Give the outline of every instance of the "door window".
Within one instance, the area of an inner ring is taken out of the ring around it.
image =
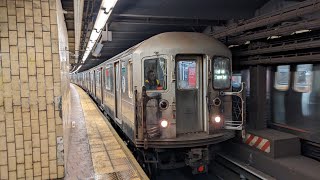
[[[128,71],[127,75],[129,76],[127,76],[128,82],[128,95],[131,99],[133,96],[133,69],[132,62],[129,62],[128,65]]]
[[[119,70],[119,64],[117,63],[115,67],[116,75],[116,83],[117,81],[116,86],[116,91],[119,91],[120,86],[118,85],[120,84],[119,79],[120,75]]]
[[[106,73],[105,84],[107,90],[109,91],[113,91],[113,68],[114,67],[111,66],[107,67],[105,73]]]
[[[96,77],[96,83],[97,87],[100,87],[100,72],[101,71],[97,70]]]
[[[197,89],[198,87],[197,77],[198,75],[197,65],[196,61],[192,60],[190,61],[179,61],[177,65],[178,67],[177,73],[178,75],[178,82],[177,80],[178,89]]]

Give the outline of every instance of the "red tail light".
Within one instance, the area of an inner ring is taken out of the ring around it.
[[[198,167],[198,172],[200,172],[200,173],[204,171],[205,169],[203,165],[202,165]]]

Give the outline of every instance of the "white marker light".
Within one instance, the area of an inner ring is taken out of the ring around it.
[[[168,121],[166,120],[162,120],[161,123],[160,123],[163,128],[166,128],[168,125]]]
[[[221,117],[220,116],[216,116],[214,119],[216,123],[219,123],[221,121]]]

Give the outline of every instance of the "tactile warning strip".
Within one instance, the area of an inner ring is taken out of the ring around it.
[[[81,99],[81,103],[85,119],[87,128],[87,132],[91,151],[91,155],[95,174],[95,179],[113,179],[118,180],[137,179],[148,179],[144,172],[142,171],[141,167],[137,167],[138,163],[136,161],[133,156],[128,154],[128,151],[122,141],[115,132],[112,128],[111,125],[106,122],[104,117],[97,107],[90,98],[83,90],[78,87],[76,87]]]

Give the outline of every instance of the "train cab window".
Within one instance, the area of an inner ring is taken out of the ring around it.
[[[290,79],[290,65],[279,65],[281,66],[277,66],[277,70],[275,74],[274,88],[280,91],[287,91],[289,89]]]
[[[128,71],[127,75],[128,83],[128,95],[131,99],[133,96],[133,67],[132,62],[129,62],[128,65],[128,69],[127,67]]]
[[[107,67],[105,73],[106,73],[105,84],[107,90],[112,91],[113,91],[113,67],[111,66],[109,67]]]
[[[144,84],[146,88],[146,90],[166,90],[167,80],[167,68],[166,59],[159,57],[160,58],[146,59],[144,62]]]
[[[193,61],[179,61],[177,65],[178,65],[178,73],[177,71],[178,77],[178,82],[177,80],[178,89],[196,89],[198,88],[197,75],[198,74],[197,65],[196,61],[192,60]]]
[[[313,65],[311,64],[300,64],[302,65],[297,65],[296,71],[294,77],[294,84],[293,89],[297,92],[302,92],[306,93],[311,92],[312,80],[313,77],[312,70]]]
[[[226,89],[230,88],[231,84],[231,66],[230,59],[225,57],[223,57],[217,56],[213,58],[212,68],[213,70],[213,88],[216,89]]]

